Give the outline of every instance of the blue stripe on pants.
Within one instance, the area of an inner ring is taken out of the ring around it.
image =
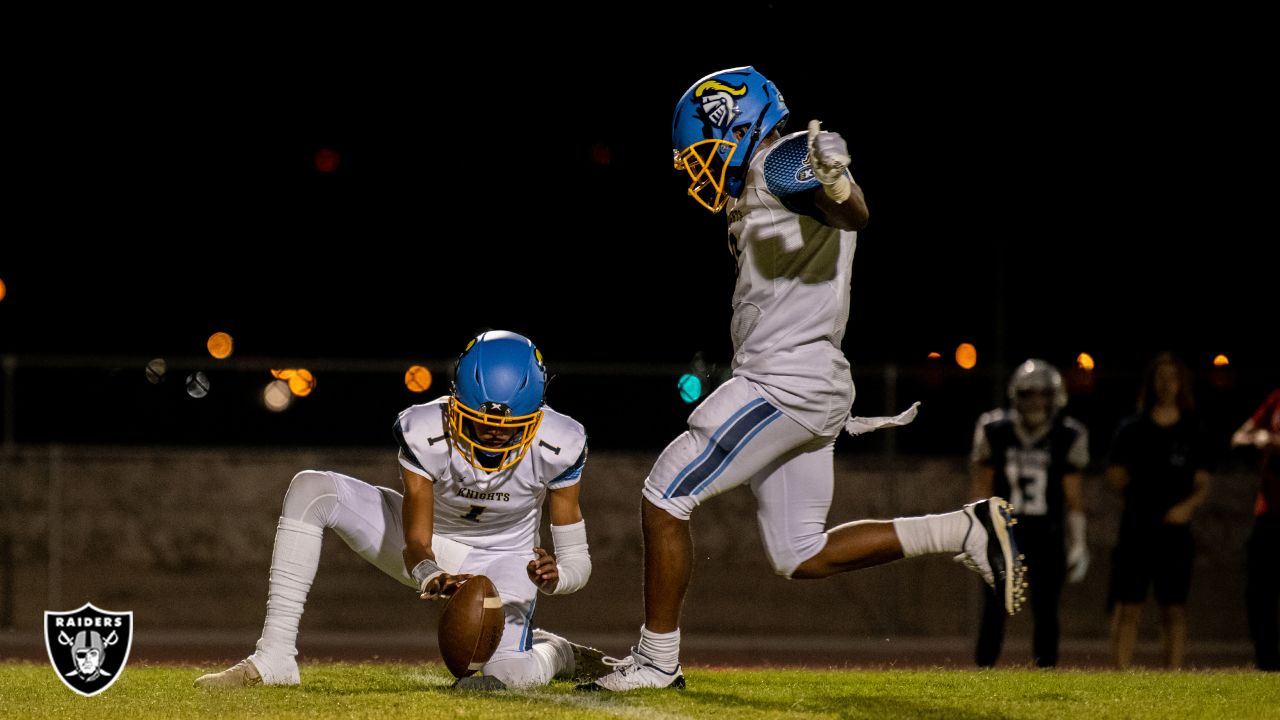
[[[532,647],[532,620],[536,607],[537,597],[535,596],[530,605],[529,610],[525,617],[525,625],[519,647],[519,651],[529,651]]]
[[[759,399],[750,405],[750,410],[727,423],[718,430],[719,441],[714,437],[700,457],[682,472],[673,483],[674,488],[669,488],[664,497],[678,497],[690,495],[704,487],[718,476],[750,438],[779,415],[780,411]]]
[[[664,492],[663,497],[667,498],[672,497],[672,493],[682,481],[688,473],[695,469],[700,463],[704,462],[715,449],[720,439],[734,424],[738,419],[751,410],[765,403],[763,399],[758,398],[748,403],[731,415],[713,434],[707,446],[692,462],[679,472],[675,478],[668,486]]]

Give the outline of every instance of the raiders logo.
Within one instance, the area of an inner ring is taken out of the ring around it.
[[[131,646],[133,613],[104,611],[87,603],[79,609],[65,612],[45,611],[45,638],[48,655],[57,675],[68,688],[84,696],[92,696],[104,691],[117,680],[128,658]]]

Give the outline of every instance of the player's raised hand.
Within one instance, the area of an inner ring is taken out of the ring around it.
[[[473,574],[461,574],[453,575],[442,573],[429,580],[424,586],[420,594],[420,598],[425,600],[446,599],[452,595],[462,583],[471,578]]]
[[[810,121],[808,128],[809,163],[816,177],[830,197],[838,202],[844,202],[849,196],[851,189],[851,183],[846,175],[846,170],[851,160],[846,142],[838,133],[821,131],[821,122],[815,119]]]
[[[555,556],[540,547],[534,547],[535,558],[528,563],[527,572],[531,581],[545,593],[552,593],[557,587],[559,579]]]

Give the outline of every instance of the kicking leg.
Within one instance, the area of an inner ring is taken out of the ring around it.
[[[883,564],[907,557],[933,553],[957,554],[956,558],[982,575],[988,584],[996,589],[1010,615],[1021,607],[1024,589],[1022,560],[1010,530],[1012,522],[1007,504],[998,498],[972,504],[955,512],[889,521],[864,520],[848,523],[824,532],[833,486],[833,440],[819,440],[776,458],[752,479],[752,488],[758,499],[758,518],[763,542],[777,574],[796,579],[817,579],[844,572]]]

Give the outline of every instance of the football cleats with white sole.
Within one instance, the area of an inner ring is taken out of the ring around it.
[[[623,692],[646,688],[661,689],[665,688],[683,690],[686,686],[680,665],[670,672],[664,671],[651,664],[648,659],[641,655],[633,648],[629,656],[623,659],[606,657],[602,660],[605,665],[612,667],[613,671],[589,683],[578,685],[576,689],[586,691],[602,691]]]
[[[1002,597],[1006,611],[1011,615],[1016,614],[1023,606],[1027,587],[1025,557],[1019,553],[1011,528],[1018,522],[1012,516],[1013,509],[1007,502],[997,496],[967,505],[963,509],[970,520],[970,526],[962,543],[963,551],[953,559],[976,572]]]

